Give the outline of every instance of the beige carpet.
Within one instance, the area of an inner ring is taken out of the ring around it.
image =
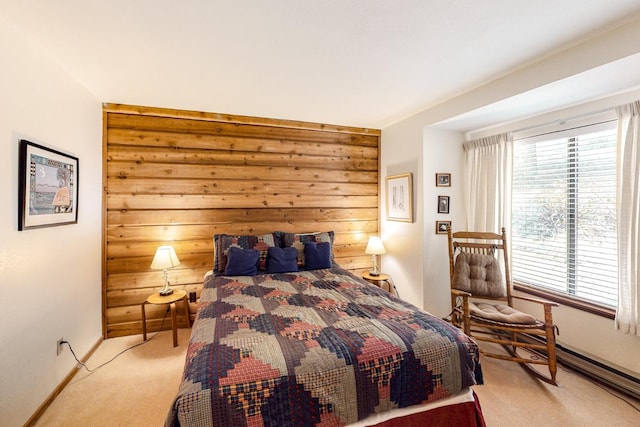
[[[487,427],[540,426],[586,427],[597,426],[635,427],[640,426],[640,402],[593,383],[585,377],[560,366],[558,370],[557,379],[561,386],[553,386],[533,378],[524,371],[518,364],[491,358],[481,358],[485,384],[474,388],[481,404]]]
[[[82,368],[36,423],[36,427],[74,426],[92,427],[105,426],[119,427],[140,426],[162,426],[179,386],[184,365],[186,349],[191,329],[178,329],[178,347],[173,347],[171,331],[164,331],[156,335],[150,334],[151,340],[124,353],[108,364],[90,373]],[[142,341],[142,335],[106,339],[87,362],[89,369],[93,369],[112,358],[121,351]],[[70,351],[65,347],[64,351]]]
[[[90,374],[82,369],[37,422],[36,426],[162,426],[178,387],[182,372],[186,347],[190,330],[182,328],[179,332],[179,347],[173,349],[170,330],[160,333],[154,339],[123,354],[110,363]],[[579,375],[561,368],[558,375],[561,387],[550,386],[531,378],[516,364],[483,357],[482,364],[486,384],[475,387],[488,427],[567,426],[613,426],[620,427],[640,425],[640,402],[621,399]],[[105,340],[87,363],[92,369],[110,359],[124,349],[141,341],[141,335]]]

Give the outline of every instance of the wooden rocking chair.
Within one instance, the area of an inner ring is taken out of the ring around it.
[[[481,354],[490,357],[517,362],[531,374],[548,383],[557,385],[556,379],[555,328],[552,318],[552,307],[559,304],[538,299],[513,296],[505,228],[501,234],[486,232],[460,232],[452,233],[450,226],[447,231],[449,248],[451,299],[452,307],[451,320],[453,324],[463,329],[465,333],[478,341],[485,341],[502,345],[508,354],[498,354],[481,349]],[[514,309],[512,303],[513,298],[540,304],[544,314],[544,320],[539,320],[529,314]],[[549,375],[533,367],[535,365],[548,365]]]

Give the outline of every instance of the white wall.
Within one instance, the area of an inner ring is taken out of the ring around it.
[[[76,83],[44,54],[33,48],[14,28],[0,18],[0,195],[0,294],[4,297],[0,317],[0,421],[3,426],[22,426],[76,364],[68,349],[56,357],[56,340],[62,336],[71,342],[77,355],[82,358],[101,337],[101,103]],[[27,139],[79,157],[79,218],[77,224],[18,232],[18,148],[20,139]]]
[[[380,179],[381,183],[381,236],[386,249],[390,255],[381,255],[381,271],[390,274],[402,299],[422,308],[424,299],[423,270],[423,240],[424,229],[422,217],[423,209],[423,196],[421,192],[423,188],[422,156],[423,148],[422,128],[418,126],[412,126],[402,123],[397,126],[393,126],[382,130],[381,161]],[[415,220],[413,223],[392,221],[386,221],[386,177],[404,173],[413,173],[413,207]]]
[[[435,234],[435,220],[452,220],[452,225],[461,224],[465,219],[461,195],[461,182],[462,152],[461,145],[465,136],[458,132],[429,129],[409,120],[382,130],[381,169],[381,213],[383,220],[381,224],[381,236],[389,255],[381,256],[381,270],[391,275],[401,298],[439,317],[448,315],[449,296],[448,256],[446,235]],[[386,194],[385,177],[408,172],[413,174],[414,223],[386,221]],[[450,214],[437,214],[437,195],[450,196]],[[452,187],[435,187],[435,173],[452,173]]]
[[[462,170],[463,158],[462,143],[464,139],[463,135],[458,132],[437,130],[425,128],[423,136],[424,158],[424,175],[425,179],[423,183],[425,204],[423,219],[425,223],[424,252],[424,309],[438,317],[444,317],[449,314],[450,298],[448,247],[446,234],[435,234],[435,221],[450,220],[454,230],[464,229],[465,217],[462,187]],[[451,187],[435,187],[435,173],[451,173]],[[449,214],[441,214],[437,212],[437,200],[440,195],[450,197]]]

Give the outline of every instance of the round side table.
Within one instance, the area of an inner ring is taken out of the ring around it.
[[[184,290],[178,290],[174,289],[174,292],[170,295],[162,296],[157,292],[149,296],[141,305],[142,317],[143,341],[147,341],[146,320],[146,315],[145,308],[146,304],[169,304],[171,312],[173,339],[173,346],[178,347],[177,330],[176,307],[175,303],[182,300],[184,305],[184,312],[189,328],[191,325],[190,320],[189,305],[187,297],[187,292]]]
[[[395,286],[389,274],[381,273],[377,276],[371,275],[369,271],[366,271],[361,274],[361,276],[363,279],[383,289],[384,289],[383,284],[387,284],[387,289],[386,289],[389,293],[393,293],[393,289],[395,289]]]

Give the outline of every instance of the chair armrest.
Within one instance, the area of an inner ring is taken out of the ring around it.
[[[472,295],[472,294],[467,292],[456,289],[451,289],[451,294],[456,296],[467,297],[471,297]]]
[[[512,298],[535,303],[541,304],[554,307],[558,307],[560,305],[557,303],[553,302],[536,298],[526,297],[522,296],[518,296],[512,295]]]

